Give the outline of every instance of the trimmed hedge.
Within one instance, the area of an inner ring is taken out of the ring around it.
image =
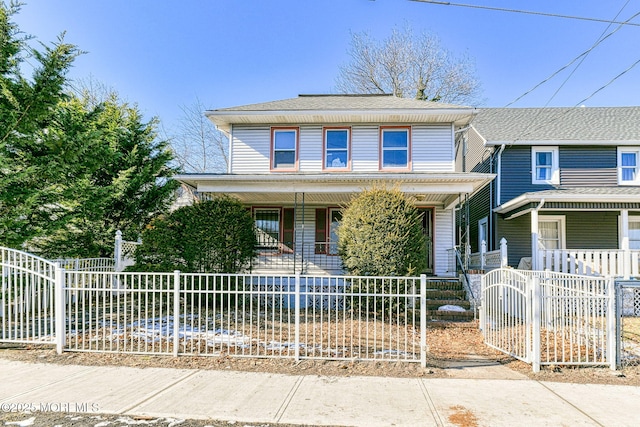
[[[237,273],[247,266],[255,254],[256,240],[253,220],[249,211],[237,200],[227,196],[222,196],[211,200],[180,208],[167,215],[154,219],[142,233],[142,245],[136,249],[134,270],[139,271],[173,271],[211,273]]]

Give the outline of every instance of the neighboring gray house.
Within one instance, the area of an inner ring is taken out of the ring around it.
[[[201,195],[229,194],[239,199],[252,212],[258,231],[260,255],[252,270],[275,273],[337,273],[342,269],[337,253],[335,229],[340,219],[340,209],[358,192],[375,184],[397,185],[402,191],[413,196],[423,216],[423,224],[428,243],[428,274],[448,275],[448,251],[456,244],[455,209],[461,197],[471,195],[491,181],[492,175],[481,173],[460,173],[455,170],[455,140],[474,117],[476,110],[469,107],[399,98],[388,95],[301,95],[296,98],[208,111],[206,115],[218,128],[229,136],[230,169],[225,174],[186,174],[176,177],[180,182],[193,188]]]
[[[494,182],[469,200],[467,216],[472,252],[477,251],[482,240],[486,241],[489,249],[495,249],[501,238],[507,238],[509,262],[512,267],[532,265],[534,269],[549,269],[560,271],[622,276],[638,276],[638,254],[640,250],[640,107],[577,107],[573,108],[482,108],[471,124],[465,139],[457,148],[457,170],[497,174]]]

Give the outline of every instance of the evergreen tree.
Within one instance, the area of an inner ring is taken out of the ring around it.
[[[121,228],[127,238],[136,238],[149,220],[166,209],[177,183],[169,179],[177,170],[170,166],[173,158],[166,141],[157,139],[158,120],[144,121],[137,107],[121,102],[115,94],[110,94],[99,102],[88,94],[72,96],[66,76],[74,60],[81,53],[75,46],[65,43],[62,36],[51,46],[43,46],[42,51],[30,48],[27,41],[11,18],[20,9],[17,4],[0,3],[0,245],[28,249],[49,257],[70,256],[94,257],[113,255],[114,232]],[[23,77],[25,56],[31,56],[36,63],[29,78]]]
[[[28,39],[11,19],[19,10],[19,4],[12,2],[7,6],[3,1],[0,5],[0,243],[8,246],[19,247],[27,240],[40,234],[42,224],[39,219],[46,215],[45,210],[56,204],[61,188],[56,172],[50,163],[50,158],[60,147],[50,145],[43,138],[59,103],[66,99],[65,91],[66,75],[76,57],[80,52],[75,46],[65,43],[62,36],[51,46],[43,46],[42,51],[31,49],[27,43]],[[31,57],[30,63],[34,63],[30,79],[23,76],[24,60],[27,56]]]
[[[408,276],[421,273],[426,268],[426,247],[419,212],[399,189],[373,188],[364,191],[354,198],[345,210],[338,231],[338,249],[345,268],[350,274],[370,276]]]

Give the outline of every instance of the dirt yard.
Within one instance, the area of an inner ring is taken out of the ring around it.
[[[590,368],[563,366],[544,368],[537,374],[532,373],[531,366],[503,354],[484,345],[481,334],[476,322],[450,323],[433,322],[429,326],[427,341],[429,350],[426,370],[421,368],[419,363],[390,362],[330,361],[305,360],[298,362],[287,359],[253,359],[225,357],[205,357],[185,356],[177,357],[116,354],[78,353],[67,352],[61,355],[56,355],[55,348],[29,345],[0,344],[0,357],[34,363],[45,363],[91,365],[116,365],[142,368],[149,367],[165,367],[189,369],[224,369],[297,375],[352,376],[426,377],[441,378],[448,377],[447,367],[470,358],[496,361],[534,380],[564,382],[614,384],[640,386],[640,366],[628,367],[619,371],[612,371],[605,367]]]

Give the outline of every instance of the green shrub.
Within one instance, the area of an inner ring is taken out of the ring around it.
[[[350,274],[366,276],[409,276],[418,274],[426,270],[426,246],[419,212],[410,200],[398,189],[387,189],[383,187],[365,190],[353,200],[343,212],[342,220],[338,230],[338,248],[344,267]]]
[[[247,266],[255,254],[256,240],[253,220],[248,210],[243,207],[239,201],[227,196],[222,196],[211,200],[180,208],[167,215],[154,219],[142,233],[142,245],[136,249],[134,271],[168,271],[179,270],[183,272],[218,273],[237,273]]]

